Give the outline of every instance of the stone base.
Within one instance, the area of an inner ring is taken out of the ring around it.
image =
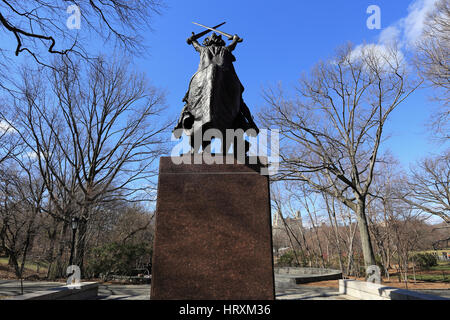
[[[274,272],[275,274],[275,284],[276,288],[281,288],[296,287],[297,284],[302,284],[306,283],[322,281],[337,280],[342,279],[342,272],[339,270],[328,269],[318,268],[298,268],[300,267],[293,268],[287,267],[289,268],[275,268]]]
[[[170,157],[161,157],[158,191],[155,239],[153,257],[151,295],[151,299],[165,300],[273,300],[275,296],[272,252],[269,183],[268,178],[259,174],[259,166],[246,166],[228,158],[222,162],[234,164],[207,164],[196,156],[192,156],[192,162],[202,164],[175,164]]]
[[[339,280],[339,290],[340,294],[343,294],[359,300],[450,300],[443,297],[431,295],[413,291],[386,286],[379,284],[355,280]]]

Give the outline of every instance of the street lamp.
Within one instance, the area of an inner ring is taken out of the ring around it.
[[[71,226],[73,231],[72,240],[71,251],[69,261],[69,266],[72,265],[73,257],[74,250],[75,240],[76,231],[78,227],[79,218],[75,217],[73,219],[72,217]]]

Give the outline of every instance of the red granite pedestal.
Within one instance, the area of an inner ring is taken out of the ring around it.
[[[155,236],[152,272],[151,299],[164,300],[274,300],[274,283],[271,232],[269,184],[268,177],[260,175],[258,167],[239,164],[231,158],[232,164],[174,164],[171,157],[163,157],[160,161]],[[195,163],[202,162],[198,154],[195,159]]]

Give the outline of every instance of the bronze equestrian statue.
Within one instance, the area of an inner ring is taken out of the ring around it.
[[[181,131],[190,137],[191,153],[197,153],[201,144],[204,152],[209,150],[211,141],[203,141],[203,133],[209,129],[218,129],[222,134],[222,140],[225,140],[227,129],[241,129],[246,132],[253,132],[253,136],[257,135],[259,131],[242,96],[244,88],[239,79],[232,63],[237,60],[232,53],[241,39],[236,35],[232,36],[223,32],[201,25],[209,30],[197,35],[193,34],[187,41],[200,55],[200,63],[197,71],[190,80],[189,88],[183,100],[185,104],[178,122],[174,130],[178,139],[181,135]],[[211,30],[225,35],[232,42],[227,46],[221,36],[215,33],[203,40],[203,46],[198,43],[197,39]],[[225,155],[233,141],[222,141],[222,151]],[[245,152],[249,151],[249,143],[245,140]],[[193,138],[200,133],[201,139]],[[236,151],[236,138],[234,142]]]

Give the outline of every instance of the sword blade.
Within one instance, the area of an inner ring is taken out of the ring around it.
[[[202,37],[212,31],[212,30],[207,29],[209,30],[204,31],[193,36],[194,39],[196,40]],[[227,23],[225,22],[222,23],[214,27],[214,29],[218,28]]]
[[[205,28],[211,31],[212,31],[216,32],[225,36],[230,40],[234,37],[233,36],[227,33],[217,30],[214,28],[208,27],[204,25],[194,22],[192,22],[192,23]]]

